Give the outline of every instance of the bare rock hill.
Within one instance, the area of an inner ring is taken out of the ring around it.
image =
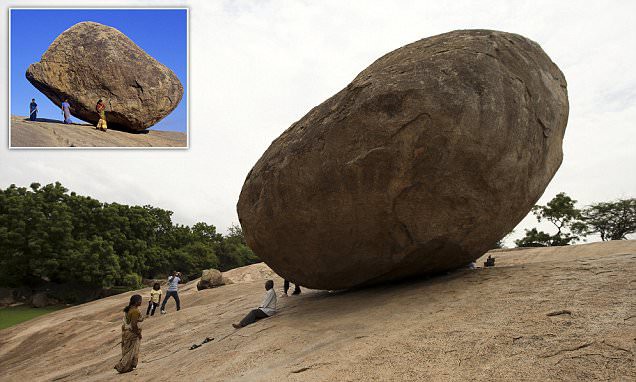
[[[266,265],[258,264],[224,273],[236,284],[196,292],[196,280],[181,288],[182,311],[176,312],[171,301],[168,314],[145,320],[139,368],[128,375],[118,376],[112,367],[120,356],[120,312],[133,292],[62,310],[0,331],[0,379],[11,381],[128,381],[164,380],[168,375],[177,380],[198,381],[258,381],[497,380],[535,381],[562,380],[636,380],[636,241],[617,241],[565,247],[490,252],[496,257],[496,267],[456,271],[442,276],[344,292],[306,291],[300,296],[279,297],[279,314],[237,331],[229,325],[259,303],[264,291],[262,280],[273,275]],[[215,339],[195,350],[187,350],[192,344],[201,342],[207,336]],[[275,276],[276,290],[280,291],[283,281]],[[149,288],[139,292],[147,297]]]
[[[106,132],[97,131],[94,126],[86,124],[73,124],[67,125],[60,122],[46,119],[38,119],[38,121],[29,121],[25,116],[11,116],[11,147],[15,148],[22,147],[150,147],[187,147],[187,133],[178,132],[150,130],[145,133],[138,134],[110,129]]]

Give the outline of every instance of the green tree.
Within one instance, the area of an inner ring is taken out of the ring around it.
[[[71,251],[66,259],[63,269],[63,275],[60,281],[67,282],[76,282],[90,286],[108,288],[117,285],[123,285],[123,281],[127,281],[130,273],[120,267],[119,259],[112,246],[112,244],[100,237],[96,237],[91,240],[82,240],[75,243],[75,248]]]
[[[12,185],[0,191],[0,286],[34,286],[46,282],[67,283],[90,288],[137,288],[143,278],[163,277],[176,269],[188,277],[198,277],[202,269],[215,268],[225,270],[259,261],[246,244],[240,226],[232,226],[226,236],[217,232],[215,226],[201,222],[191,227],[172,223],[172,212],[151,206],[132,206],[116,203],[103,203],[90,197],[70,192],[58,182],[43,186],[35,182],[28,188]]]
[[[622,199],[611,202],[604,202],[593,204],[582,210],[580,222],[573,228],[581,235],[599,234],[602,241],[613,240],[622,240],[627,238],[627,235],[636,232],[636,198]]]
[[[219,270],[224,271],[235,268],[260,262],[260,260],[247,245],[241,228],[240,226],[233,224],[228,230],[228,235],[225,236],[222,241],[217,244],[217,254],[220,261]]]
[[[515,240],[515,244],[519,247],[545,247],[553,245],[553,236],[546,233],[542,231],[538,231],[535,227],[530,230],[525,230],[525,236],[521,239]]]
[[[533,213],[539,222],[546,220],[553,224],[557,230],[556,234],[551,235],[543,231],[539,231],[535,228],[527,230],[524,238],[516,240],[515,243],[518,247],[541,246],[562,246],[572,244],[580,239],[575,233],[579,232],[579,227],[578,222],[580,218],[580,211],[575,207],[576,201],[562,192],[558,194],[544,206],[538,204],[531,209]]]

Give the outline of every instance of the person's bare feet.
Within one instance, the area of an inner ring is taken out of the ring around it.
[[[233,323],[232,326],[236,329],[240,329],[242,326],[239,324]]]

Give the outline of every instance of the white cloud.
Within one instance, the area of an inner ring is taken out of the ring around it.
[[[538,42],[563,71],[568,82],[571,110],[564,145],[564,163],[539,203],[545,203],[558,192],[565,191],[582,204],[636,195],[636,142],[632,127],[635,120],[636,72],[630,69],[636,60],[633,44],[636,28],[629,18],[636,13],[636,3],[629,1],[600,2],[506,1],[389,1],[282,1],[191,1],[191,83],[191,148],[187,151],[7,151],[6,134],[0,140],[0,188],[12,183],[27,185],[33,181],[45,183],[57,180],[77,192],[94,196],[101,200],[135,204],[150,204],[175,211],[176,222],[188,224],[204,220],[224,231],[232,222],[237,222],[235,207],[245,176],[262,153],[281,132],[315,106],[348,84],[359,72],[384,53],[421,38],[456,29],[476,28],[497,29],[521,34]],[[532,218],[522,221],[512,239],[523,235],[523,229],[535,225]],[[119,2],[118,4],[171,4],[167,2]],[[1,28],[5,42],[7,27],[4,17]],[[6,92],[3,96],[2,110],[6,112]]]

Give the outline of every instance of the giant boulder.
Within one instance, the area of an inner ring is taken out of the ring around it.
[[[311,288],[339,289],[440,272],[470,263],[490,248],[531,210],[562,162],[562,142],[569,112],[565,77],[538,44],[519,35],[489,30],[461,30],[426,38],[386,54],[360,73],[348,86],[312,110],[275,140],[247,175],[237,206],[239,217],[247,243],[263,261],[283,277]]]
[[[99,117],[94,107],[100,98],[106,103],[106,116],[109,126],[127,130],[144,130],[155,124],[175,109],[183,96],[183,87],[176,75],[168,68],[149,55],[117,29],[94,22],[81,22],[66,30],[54,40],[42,57],[41,61],[30,65],[26,73],[27,79],[54,103],[59,107],[65,98],[69,100],[72,115],[85,121],[97,124]]]

